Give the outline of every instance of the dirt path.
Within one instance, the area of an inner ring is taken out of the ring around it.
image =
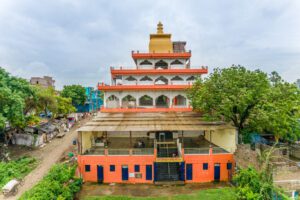
[[[77,139],[77,134],[76,130],[79,126],[84,124],[85,123],[91,119],[86,119],[82,120],[73,127],[72,128],[63,138],[56,138],[54,139],[44,147],[30,152],[30,155],[37,158],[40,162],[38,166],[29,174],[24,178],[24,185],[19,187],[17,196],[10,197],[4,198],[1,193],[0,199],[3,200],[15,200],[19,198],[23,193],[31,188],[41,180],[47,173],[52,166],[54,164],[60,160],[65,152],[71,148],[73,147],[72,142],[76,137]]]

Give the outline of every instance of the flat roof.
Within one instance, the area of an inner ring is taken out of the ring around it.
[[[120,132],[125,131],[145,131],[149,132],[160,131],[188,131],[211,130],[216,130],[220,129],[235,128],[225,122],[219,121],[212,122],[204,121],[200,113],[192,112],[169,112],[167,113],[100,113],[91,121],[81,127],[76,131],[85,132],[89,132],[116,131]]]

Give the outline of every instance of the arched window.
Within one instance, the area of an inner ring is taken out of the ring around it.
[[[177,60],[173,61],[172,60],[171,65],[182,65],[183,63],[181,61]]]
[[[125,96],[122,100],[122,107],[125,108],[132,108],[136,107],[136,100],[133,96],[129,95]]]
[[[168,63],[162,60],[161,60],[155,63],[155,69],[168,69]]]
[[[186,106],[187,102],[187,100],[184,96],[180,95],[178,95],[174,97],[173,100],[173,105],[176,106]]]
[[[120,99],[114,95],[112,95],[108,97],[107,100],[110,101],[118,101]]]
[[[139,64],[142,65],[152,65],[152,63],[150,61],[146,60],[143,61]]]
[[[153,98],[147,95],[145,95],[139,98],[139,106],[153,106]]]
[[[188,81],[195,81],[196,80],[195,76],[191,76],[186,79]]]
[[[130,81],[137,81],[137,79],[132,76],[127,77],[125,80]]]
[[[162,95],[156,98],[156,107],[163,108],[168,108],[169,106],[169,98],[167,96],[163,95]]]
[[[119,106],[119,98],[114,95],[109,96],[106,100],[106,107],[109,108],[118,108]]]
[[[144,76],[144,77],[139,80],[141,81],[154,81],[148,76]]]
[[[155,80],[155,84],[160,85],[167,85],[168,83],[168,79],[163,76],[161,76],[156,79]]]
[[[171,79],[173,81],[183,81],[183,78],[179,77],[180,76],[176,76]]]

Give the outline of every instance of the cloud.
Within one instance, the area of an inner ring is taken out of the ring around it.
[[[264,71],[269,72],[276,70],[288,81],[294,81],[299,77],[300,33],[300,1],[263,0],[245,1],[234,0],[222,1],[191,1],[168,0],[162,1],[140,1],[136,0],[110,1],[89,0],[85,1],[75,0],[57,0],[49,1],[21,0],[1,0],[0,13],[0,66],[3,66],[12,73],[27,78],[34,75],[54,75],[58,89],[64,85],[76,83],[94,87],[100,81],[110,82],[109,67],[117,65],[128,66],[133,66],[134,63],[131,58],[131,50],[147,50],[149,39],[149,34],[155,32],[157,22],[162,20],[166,32],[172,33],[173,40],[186,40],[188,48],[193,52],[192,65],[208,65],[210,70],[215,67],[225,67],[234,64],[241,64],[251,69],[259,68]]]

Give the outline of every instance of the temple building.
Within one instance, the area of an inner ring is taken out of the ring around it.
[[[78,144],[79,148],[78,163],[79,171],[84,181],[107,183],[155,183],[175,181],[183,183],[192,183],[216,181],[225,181],[231,178],[234,166],[233,152],[235,151],[237,142],[237,132],[235,128],[221,121],[210,122],[203,120],[201,113],[193,112],[186,93],[195,81],[208,71],[207,67],[191,67],[191,51],[186,51],[186,41],[171,41],[171,34],[165,34],[161,22],[157,26],[157,33],[150,35],[149,52],[133,51],[131,55],[135,64],[133,68],[111,67],[111,86],[103,83],[98,84],[98,89],[103,92],[103,106],[99,115],[78,130]]]

